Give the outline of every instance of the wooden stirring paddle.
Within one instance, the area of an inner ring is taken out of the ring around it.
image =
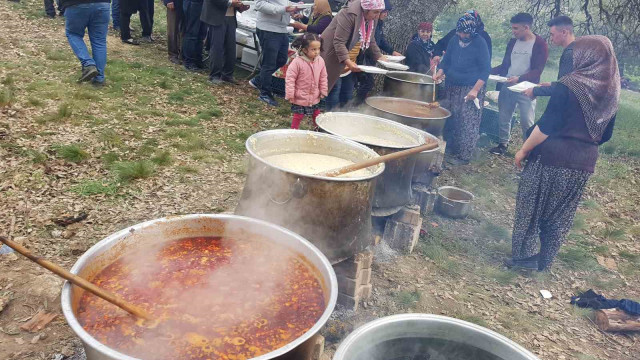
[[[147,320],[152,320],[151,316],[144,310],[128,303],[118,296],[100,288],[79,276],[71,273],[63,268],[47,260],[33,254],[23,246],[4,237],[0,236],[0,242],[5,244],[34,262],[57,275],[107,301],[117,306],[135,316]]]
[[[439,147],[439,142],[432,142],[417,147],[401,151],[370,159],[339,168],[319,173],[315,176],[336,177],[341,175],[359,170],[385,162],[398,159],[422,152],[435,149]]]

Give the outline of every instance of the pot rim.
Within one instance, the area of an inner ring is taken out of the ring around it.
[[[237,220],[246,221],[250,224],[266,226],[281,232],[296,239],[311,251],[318,258],[329,275],[327,290],[329,294],[329,300],[323,313],[313,326],[303,334],[286,345],[270,352],[249,360],[267,360],[285,354],[309,339],[321,329],[328,320],[336,305],[338,292],[336,275],[329,261],[323,253],[310,242],[301,236],[283,227],[265,221],[238,215],[226,214],[188,214],[190,215],[170,216],[143,222],[113,233],[95,244],[79,258],[69,272],[77,275],[81,269],[88,265],[93,255],[107,245],[120,240],[128,233],[137,231],[155,225],[156,223],[196,219],[209,218],[220,220]],[[61,297],[62,312],[68,324],[81,341],[103,355],[122,360],[143,360],[122,353],[100,342],[92,336],[81,326],[72,309],[72,284],[65,280],[62,290]]]
[[[421,73],[405,71],[390,71],[385,74],[385,77],[402,82],[405,82],[419,85],[434,86],[434,82],[429,83],[425,83],[421,82],[402,79],[395,77],[392,75],[399,74],[408,74],[421,76],[430,78],[432,82],[434,78],[430,75]]]
[[[348,146],[355,147],[369,154],[374,158],[380,156],[373,150],[362,144],[346,138],[330,134],[324,134],[312,131],[285,129],[277,129],[258,132],[250,136],[245,143],[246,150],[255,159],[268,166],[287,173],[293,174],[297,176],[321,180],[344,182],[353,182],[367,180],[371,180],[383,173],[386,165],[383,163],[373,166],[379,167],[371,175],[358,177],[330,177],[307,174],[297,172],[281,167],[272,164],[266,161],[252,149],[252,141],[256,140],[263,136],[274,134],[285,134],[297,136],[304,135],[330,138],[330,139],[347,144]]]
[[[470,192],[466,190],[453,186],[442,186],[437,189],[437,194],[442,197],[446,199],[449,201],[460,203],[471,203],[475,198],[475,196]],[[458,191],[459,191],[468,195],[472,198],[468,200],[460,200],[452,199],[444,195],[441,191],[443,190],[447,190],[448,189],[452,189]]]
[[[510,339],[489,329],[472,323],[454,318],[439,315],[414,313],[412,314],[403,314],[393,315],[377,319],[361,326],[348,335],[346,339],[342,341],[334,355],[333,360],[351,360],[344,358],[348,348],[352,346],[355,341],[364,334],[377,328],[389,324],[413,320],[416,321],[428,321],[459,326],[471,331],[479,332],[508,347],[521,353],[527,358],[531,360],[538,360],[540,359],[523,347]]]
[[[347,112],[329,112],[319,115],[316,121],[319,127],[330,134],[369,146],[373,146],[381,148],[402,149],[408,149],[420,146],[426,143],[424,134],[417,129],[400,123],[395,121],[371,115]],[[370,119],[401,130],[410,133],[422,140],[417,144],[409,146],[395,146],[381,145],[359,140],[355,140],[350,137],[336,133],[322,126],[321,122],[324,118],[329,116],[329,114],[341,115],[356,116]]]
[[[366,99],[365,102],[367,105],[379,111],[409,119],[421,120],[440,121],[445,121],[451,116],[451,112],[447,109],[441,106],[437,109],[440,109],[446,111],[446,116],[433,118],[434,117],[418,117],[401,114],[391,111],[381,109],[370,104],[370,99],[392,99],[392,101],[404,101],[408,102],[417,103],[421,105],[428,105],[429,103],[417,100],[396,97],[384,96],[371,96]]]

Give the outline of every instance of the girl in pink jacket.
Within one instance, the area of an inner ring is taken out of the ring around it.
[[[293,118],[291,126],[292,129],[299,129],[300,124],[305,115],[312,116],[314,128],[318,128],[315,119],[321,113],[318,105],[321,99],[327,96],[328,90],[327,73],[324,60],[320,55],[322,43],[319,35],[312,33],[306,33],[297,39],[292,43],[292,47],[298,48],[298,56],[289,64],[286,75],[286,92],[285,99],[290,101],[292,105]]]

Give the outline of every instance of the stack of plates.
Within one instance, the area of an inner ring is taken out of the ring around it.
[[[395,70],[405,71],[409,69],[409,66],[395,62],[384,61],[382,60],[378,60],[378,63],[382,65],[387,68]]]
[[[359,68],[364,72],[375,74],[385,74],[389,71],[384,69],[383,69],[373,66],[358,65]]]

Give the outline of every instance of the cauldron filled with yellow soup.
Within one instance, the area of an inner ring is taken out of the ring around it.
[[[317,248],[300,236],[290,231],[263,221],[232,215],[187,215],[159,219],[136,225],[112,235],[95,245],[77,261],[72,271],[150,313],[153,320],[141,320],[105,301],[68,283],[64,285],[62,297],[63,312],[72,328],[83,342],[89,360],[104,359],[270,359],[289,353],[316,333],[327,320],[335,305],[337,294],[337,283],[331,264]]]

